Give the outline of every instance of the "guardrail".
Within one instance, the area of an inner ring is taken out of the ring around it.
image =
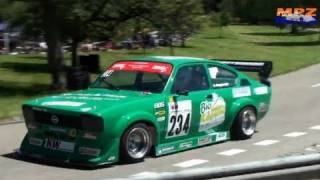
[[[175,179],[202,179],[217,178],[235,176],[240,175],[257,173],[274,171],[277,170],[281,170],[300,167],[309,166],[313,165],[320,164],[320,154],[314,154],[291,156],[274,159],[262,161],[257,161],[232,165],[216,167],[209,167],[193,169],[189,169],[181,171],[175,172],[165,172],[152,174],[147,177],[143,176],[138,176],[130,177],[130,179],[139,179],[143,180],[164,179],[168,180]]]

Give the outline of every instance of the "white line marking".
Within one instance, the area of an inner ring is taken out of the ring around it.
[[[172,166],[176,166],[180,167],[185,168],[198,165],[201,164],[209,162],[207,161],[209,160],[196,159],[192,159],[194,160],[190,160],[175,164]]]
[[[305,132],[290,132],[292,133],[288,133],[282,136],[291,137],[297,137],[302,136],[308,133]]]
[[[320,125],[315,125],[317,126],[313,126],[308,129],[316,130],[320,130]]]
[[[307,151],[317,151],[313,148],[309,147],[304,149]]]
[[[266,146],[274,144],[279,142],[279,140],[265,140],[258,142],[254,143],[254,145],[262,146]]]
[[[157,175],[157,173],[156,172],[152,172],[147,171],[139,173],[138,173],[130,176],[133,177],[147,177],[148,175],[148,177]]]
[[[241,153],[245,152],[247,150],[239,149],[232,149],[225,151],[224,151],[216,154],[219,154],[217,155],[231,156]]]
[[[320,83],[316,84],[315,84],[311,86],[313,88],[320,87]]]

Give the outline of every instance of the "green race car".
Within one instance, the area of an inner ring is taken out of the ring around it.
[[[227,140],[231,138],[238,139],[250,138],[254,134],[256,127],[256,123],[264,117],[269,108],[271,96],[271,90],[268,78],[272,69],[272,63],[267,61],[252,61],[210,60],[202,58],[155,56],[117,61],[110,66],[88,89],[41,98],[29,101],[23,104],[23,113],[28,131],[20,147],[20,154],[25,156],[93,166],[114,163],[120,160],[128,162],[139,162],[152,152],[155,156],[159,156]],[[240,72],[240,71],[259,72],[260,82]]]

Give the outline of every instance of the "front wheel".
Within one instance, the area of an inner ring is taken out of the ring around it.
[[[152,145],[152,141],[151,134],[148,128],[149,127],[144,124],[140,123],[138,123],[127,129],[123,135],[121,139],[121,159],[126,162],[133,163],[142,161],[147,154],[148,154],[150,150]]]
[[[257,120],[255,109],[251,107],[244,107],[237,116],[231,130],[233,140],[234,139],[238,139],[242,140],[243,139],[247,139],[251,137],[255,132],[256,128]]]

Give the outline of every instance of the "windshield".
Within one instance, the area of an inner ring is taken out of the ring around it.
[[[112,65],[93,83],[92,88],[105,88],[115,90],[124,90],[141,91],[147,93],[161,93],[163,90],[171,73],[172,69],[172,65],[167,63],[155,62],[131,61],[120,61]]]

